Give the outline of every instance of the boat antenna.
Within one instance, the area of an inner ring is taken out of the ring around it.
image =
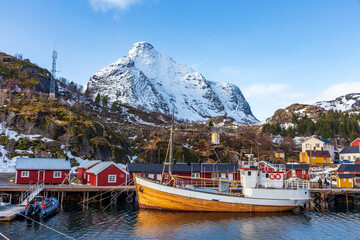
[[[172,174],[171,168],[173,159],[173,143],[174,125],[174,110],[173,108],[172,115],[172,122],[170,132],[170,136],[169,143],[165,159],[163,168],[162,177],[160,183],[162,183],[164,177],[166,165],[168,166],[168,171],[170,178],[171,179],[167,182],[169,183],[173,180],[175,180]]]

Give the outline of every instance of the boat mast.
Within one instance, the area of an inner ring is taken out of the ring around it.
[[[165,172],[166,164],[168,167],[168,171],[170,178],[170,180],[166,183],[170,183],[174,179],[172,175],[171,168],[173,157],[173,142],[174,124],[174,110],[173,108],[172,118],[172,122],[170,132],[170,136],[169,143],[167,151],[165,160],[163,164],[164,164],[161,178],[160,183],[163,183],[164,176]]]

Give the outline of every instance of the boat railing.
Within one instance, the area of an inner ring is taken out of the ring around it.
[[[302,190],[310,189],[310,182],[308,181],[303,181],[305,180],[299,181],[301,180],[297,180],[295,181],[285,181],[285,189],[297,190],[304,189]]]

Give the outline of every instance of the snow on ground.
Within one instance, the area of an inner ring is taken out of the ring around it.
[[[8,137],[9,139],[13,139],[13,140],[17,141],[20,139],[38,140],[38,139],[42,136],[37,134],[33,135],[20,134],[17,132],[9,129],[5,127],[3,123],[0,123],[0,135],[4,135]],[[53,140],[45,137],[40,140],[47,142],[50,141],[54,141]]]
[[[130,163],[134,163],[134,162],[137,158],[137,156],[133,155],[135,156],[129,156],[130,162]]]
[[[5,150],[4,146],[0,145],[0,151],[1,155],[0,160],[0,172],[4,172],[11,173],[15,172],[16,161],[16,157],[9,159],[7,156],[8,151],[6,150]]]
[[[71,159],[75,159],[80,166],[89,161],[88,159],[81,159],[83,158],[73,156],[71,152],[70,151],[66,151],[68,152],[66,153],[68,158]],[[71,173],[75,173],[77,169],[77,166],[73,167],[72,166]],[[63,145],[62,144],[61,149],[65,149],[65,145]]]

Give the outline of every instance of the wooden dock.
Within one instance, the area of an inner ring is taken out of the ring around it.
[[[16,217],[21,211],[25,210],[25,206],[10,206],[5,209],[0,211],[0,221],[10,221]]]

